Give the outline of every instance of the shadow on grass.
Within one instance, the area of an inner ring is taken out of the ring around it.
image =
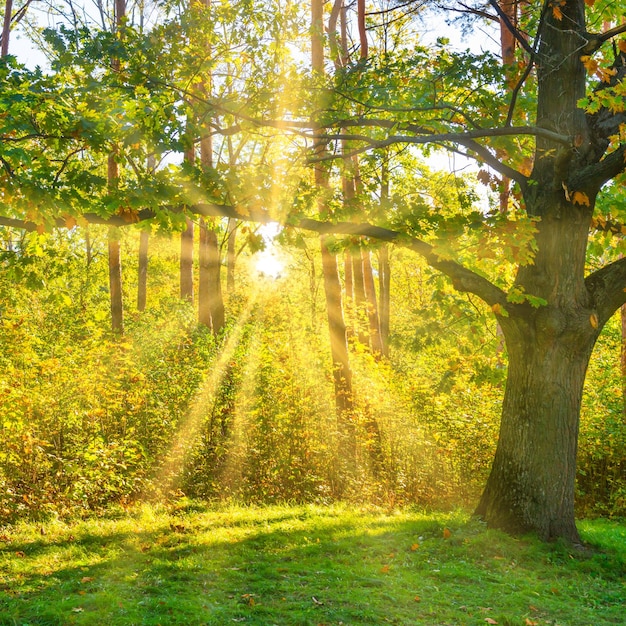
[[[586,523],[584,537],[604,551],[580,557],[561,545],[545,546],[531,538],[515,539],[491,530],[462,514],[430,515],[408,511],[388,515],[357,510],[286,507],[182,513],[149,521],[126,519],[122,530],[114,520],[104,520],[98,528],[80,524],[52,536],[10,543],[0,555],[7,567],[0,589],[0,624],[40,625],[85,624],[199,624],[222,625],[236,623],[263,625],[376,624],[486,624],[486,618],[504,624],[548,623],[577,626],[623,623],[624,580],[626,572],[626,543],[615,540],[626,533],[626,526]]]

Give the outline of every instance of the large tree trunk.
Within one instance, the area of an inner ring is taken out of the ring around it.
[[[537,58],[539,91],[537,125],[575,139],[578,149],[538,137],[531,184],[522,189],[528,215],[538,218],[536,240],[537,250],[534,262],[519,269],[515,284],[526,293],[543,298],[548,304],[535,308],[527,304],[507,305],[508,316],[498,315],[508,349],[509,366],[499,441],[491,473],[477,511],[491,525],[513,531],[536,531],[542,539],[564,538],[577,544],[579,539],[574,520],[575,469],[581,398],[586,370],[593,346],[602,326],[616,308],[611,299],[621,303],[624,298],[607,286],[619,270],[612,268],[584,280],[586,246],[596,196],[605,174],[595,166],[601,154],[593,140],[590,121],[576,103],[585,95],[586,76],[580,57],[580,43],[586,33],[583,0],[569,0],[560,4],[560,11],[548,11]]]
[[[515,533],[533,531],[546,540],[562,537],[578,544],[579,539],[574,520],[574,492],[580,407],[586,369],[594,341],[594,335],[584,328],[576,329],[577,324],[585,325],[582,311],[569,322],[556,310],[544,317],[538,314],[526,321],[510,324],[516,328],[506,333],[510,361],[498,445],[491,473],[477,511],[490,525]]]

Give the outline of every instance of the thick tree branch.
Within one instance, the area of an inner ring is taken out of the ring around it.
[[[582,50],[582,54],[586,55],[590,55],[597,51],[605,42],[620,34],[626,32],[626,23],[618,25],[602,33],[587,33],[587,43]]]
[[[586,286],[592,298],[598,316],[600,327],[626,302],[626,257],[607,265],[589,275],[585,280]]]
[[[288,218],[282,222],[285,227],[294,227],[322,234],[362,236],[393,243],[412,250],[424,258],[429,265],[448,276],[457,290],[475,294],[491,306],[498,303],[503,307],[507,305],[506,293],[484,277],[454,261],[440,258],[433,246],[419,239],[382,227],[366,223],[341,222],[335,223],[325,222],[308,218]],[[275,222],[277,218],[262,210],[253,210],[249,212],[235,206],[208,204],[198,204],[187,208],[193,213],[205,216],[230,217],[239,220],[261,223]],[[154,211],[146,209],[128,217],[116,215],[106,218],[88,212],[82,216],[88,223],[119,226],[125,226],[155,217]],[[32,222],[0,216],[0,225],[30,231],[36,231],[40,226]],[[59,218],[54,221],[57,228],[67,227],[66,219]],[[180,208],[170,210],[181,212]]]

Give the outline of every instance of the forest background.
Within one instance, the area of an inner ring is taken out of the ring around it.
[[[285,133],[281,120],[312,116],[333,97],[308,60],[311,29],[309,7],[293,3],[129,4],[79,6],[63,3],[48,7],[57,27],[42,30],[30,3],[4,10],[46,54],[49,70],[29,69],[10,53],[8,29],[2,35],[2,216],[0,375],[0,521],[86,513],[144,498],[194,497],[259,503],[349,500],[392,506],[411,503],[441,507],[475,504],[485,485],[496,448],[508,356],[492,308],[470,294],[462,294],[413,252],[360,234],[337,234],[320,249],[319,235],[301,228],[310,217],[348,222],[363,218],[433,242],[441,259],[475,254],[477,266],[512,281],[516,265],[533,256],[534,225],[520,216],[514,188],[488,166],[466,174],[432,171],[419,151],[391,145],[360,153],[339,136],[330,147],[311,134]],[[504,79],[501,51],[467,53],[486,81],[441,37],[427,50],[419,38],[421,3],[384,3],[369,7],[365,39],[359,28],[359,6],[337,15],[329,4],[323,19],[342,21],[345,38],[326,37],[327,68],[357,101],[360,89],[336,62],[343,55],[360,72],[385,52],[400,68],[398,84],[377,94],[402,106],[402,76],[431,63],[443,77],[463,78],[485,108],[490,87]],[[584,391],[575,489],[578,515],[623,516],[626,512],[626,432],[622,318],[619,312],[607,322],[594,349]],[[587,260],[590,269],[620,254],[621,231],[604,227],[623,207],[623,193],[615,183],[601,197]],[[336,259],[343,304],[333,312],[324,280],[329,255]],[[330,340],[339,310],[348,340],[349,367]],[[324,171],[299,157],[307,147],[323,160],[325,149],[343,155]],[[284,228],[259,228],[258,221],[280,221]],[[409,48],[413,64],[401,65]]]

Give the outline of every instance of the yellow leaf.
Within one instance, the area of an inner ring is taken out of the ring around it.
[[[493,619],[488,617],[489,618],[485,618],[484,620],[486,623],[494,625],[499,623],[497,621]]]
[[[389,565],[385,565],[381,568],[380,572],[383,573],[388,573],[390,568]]]
[[[585,0],[585,4],[590,7],[593,7],[594,3],[595,5],[595,0]]]
[[[82,584],[86,583],[91,582],[95,579],[93,577],[86,576],[82,578],[81,579],[80,581]]]
[[[599,325],[599,322],[597,314],[593,313],[592,313],[589,318],[591,326],[595,329],[597,329]]]
[[[414,601],[417,602],[421,602],[421,600],[420,596],[416,595],[414,598]]]
[[[618,42],[618,47],[621,52],[626,53],[626,40],[623,39]]]
[[[498,303],[496,303],[491,307],[494,314],[500,316],[504,317],[508,317],[508,312]]]
[[[572,203],[576,205],[590,206],[590,200],[588,196],[585,192],[580,191],[576,191],[572,194],[571,199]]]
[[[448,528],[444,528],[443,533],[443,538],[445,539],[449,539],[452,533],[451,532]]]
[[[413,551],[418,550],[420,546],[419,543],[414,543],[413,545],[412,543],[411,550]],[[626,289],[625,290],[626,292]]]
[[[560,21],[562,20],[563,16],[562,12],[559,6],[553,5],[552,10],[554,18]]]

